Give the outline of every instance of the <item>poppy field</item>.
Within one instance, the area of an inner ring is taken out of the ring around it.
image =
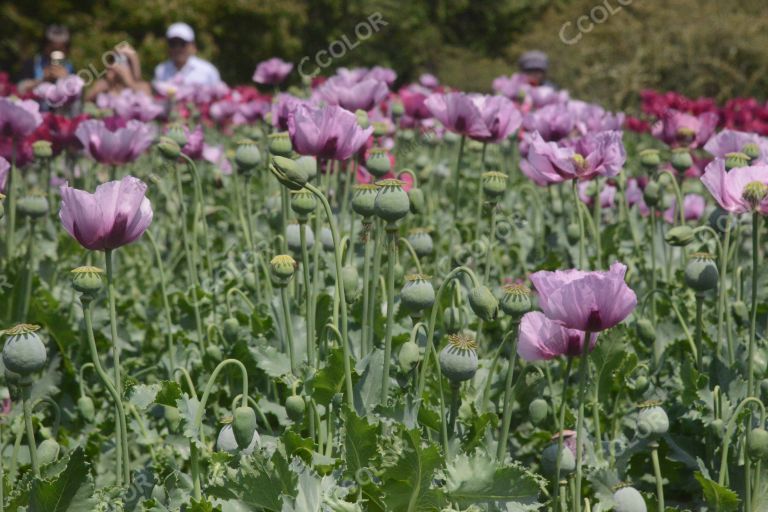
[[[768,511],[768,435],[763,397],[768,391],[768,365],[764,217],[768,211],[768,113],[758,100],[692,100],[675,93],[645,92],[637,116],[610,111],[549,85],[532,86],[519,74],[498,77],[484,94],[452,89],[431,74],[403,84],[389,67],[343,68],[288,88],[292,65],[274,58],[259,64],[249,86],[159,84],[153,96],[128,90],[85,103],[76,75],[19,96],[8,83],[0,100],[0,347],[0,512],[13,511],[335,511],[545,511],[567,512]]]

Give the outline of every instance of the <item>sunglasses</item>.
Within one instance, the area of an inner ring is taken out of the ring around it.
[[[178,38],[172,38],[167,41],[168,42],[168,46],[172,48],[178,48],[186,46],[188,44],[185,40]]]

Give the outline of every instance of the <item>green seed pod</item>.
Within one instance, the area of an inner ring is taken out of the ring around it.
[[[306,406],[305,403],[304,398],[298,395],[291,395],[286,400],[285,406],[288,416],[292,421],[297,422],[301,421],[303,418]]]
[[[528,413],[529,411],[530,420],[534,425],[538,425],[545,420],[548,415],[549,411],[549,406],[546,400],[540,398],[536,398],[529,404]]]
[[[36,325],[26,324],[20,324],[1,332],[8,336],[2,352],[3,362],[6,368],[12,372],[19,374],[22,378],[27,377],[43,368],[47,359],[46,348],[36,331],[41,327]]]
[[[28,217],[32,219],[37,219],[46,215],[49,210],[49,204],[47,198],[41,195],[28,195],[20,198],[17,204],[17,210],[20,214]]]
[[[455,384],[470,379],[474,376],[478,366],[478,360],[475,341],[470,337],[460,334],[448,335],[448,343],[440,352],[438,358],[442,374]]]
[[[296,261],[289,255],[276,255],[270,262],[270,268],[273,279],[278,283],[282,283],[284,286],[292,278],[296,269],[297,265]]]
[[[294,212],[298,214],[300,218],[305,217],[314,212],[317,206],[317,201],[313,193],[306,189],[303,189],[291,192],[291,207]]]
[[[171,141],[181,148],[185,146],[188,142],[187,136],[182,125],[178,123],[171,123],[168,127],[166,133],[164,137],[165,138]]]
[[[616,512],[647,512],[647,507],[645,501],[639,491],[630,486],[622,486],[614,490],[613,499],[615,503],[614,510]]]
[[[306,175],[308,180],[314,179],[317,175],[317,161],[315,157],[311,156],[301,156],[295,160],[296,165],[300,172]]]
[[[643,438],[651,436],[657,436],[665,434],[669,428],[669,420],[666,413],[658,401],[649,401],[640,405],[640,410],[637,416],[636,425],[636,432],[639,437]]]
[[[389,132],[389,128],[387,123],[383,121],[375,121],[370,124],[374,127],[373,136],[376,137],[382,137]]]
[[[725,432],[725,422],[721,419],[714,419],[709,423],[709,428],[712,434],[718,438],[722,438]]]
[[[741,197],[750,204],[753,210],[757,210],[760,204],[768,194],[768,185],[765,184],[759,181],[752,181],[745,186]]]
[[[73,275],[73,287],[79,292],[92,297],[102,289],[103,283],[102,276],[103,270],[97,267],[89,266],[83,266],[70,271]]]
[[[295,161],[290,159],[279,156],[272,156],[270,167],[282,185],[286,186],[289,190],[298,190],[302,189],[309,179],[307,174],[303,169],[296,165]]]
[[[407,239],[413,248],[418,257],[425,257],[431,255],[434,249],[433,240],[428,229],[420,228],[414,228],[408,234]]]
[[[345,295],[345,301],[349,304],[356,302],[360,297],[362,292],[360,285],[360,281],[357,269],[354,265],[348,264],[343,267],[341,273],[341,277]]]
[[[742,152],[732,152],[725,155],[725,161],[724,165],[726,170],[730,170],[735,168],[744,167],[748,166],[751,160],[750,156]]]
[[[238,445],[241,448],[247,448],[252,441],[255,430],[256,432],[257,421],[256,414],[253,408],[249,406],[240,406],[235,409],[232,426],[234,435]]]
[[[53,439],[45,439],[38,445],[37,450],[38,462],[41,467],[49,464],[57,460],[60,452],[60,446],[58,442]]]
[[[80,414],[85,421],[90,422],[94,421],[95,415],[95,408],[94,404],[92,400],[89,396],[84,395],[79,398],[77,403]]]
[[[645,149],[641,151],[640,150],[639,154],[641,165],[647,169],[655,169],[661,164],[661,160],[660,155],[658,150],[654,149]]]
[[[425,208],[425,199],[423,190],[419,188],[413,187],[407,193],[410,204],[410,209],[411,213],[417,214],[423,212]]]
[[[719,274],[712,255],[707,253],[693,253],[690,257],[685,269],[685,284],[697,292],[705,292],[716,288],[718,284]]]
[[[760,157],[760,147],[755,143],[746,143],[742,149],[742,153],[748,157],[750,164]]]
[[[400,299],[402,307],[410,313],[418,314],[422,311],[431,307],[435,301],[435,291],[429,277],[422,274],[405,275],[405,283],[400,293]]]
[[[240,448],[235,437],[233,426],[232,424],[228,423],[221,428],[217,437],[216,446],[217,451],[221,451],[235,454],[239,452],[245,455],[251,455],[260,443],[260,437],[257,431],[254,430],[250,443],[243,449]]]
[[[32,143],[32,151],[35,159],[47,159],[53,157],[53,151],[51,142],[44,140],[39,140]]]
[[[375,214],[384,221],[391,224],[396,222],[406,216],[410,210],[410,201],[407,193],[403,190],[402,186],[404,182],[394,179],[378,181],[376,184],[380,187],[377,193],[374,205]]]
[[[405,373],[410,372],[419,362],[421,357],[419,345],[413,341],[409,340],[402,345],[398,354],[398,362],[401,370]]]
[[[447,307],[443,313],[443,326],[447,334],[456,334],[463,328],[463,324],[461,312],[458,307]]]
[[[693,228],[687,225],[681,225],[669,229],[665,235],[665,241],[672,246],[676,246],[680,247],[689,245],[694,239],[695,234]]]
[[[643,197],[645,202],[648,207],[654,207],[658,206],[662,195],[660,186],[658,182],[654,181],[650,181],[646,186],[643,192]]]
[[[169,137],[160,137],[157,147],[158,151],[163,158],[170,161],[175,161],[180,157],[181,153],[181,148],[179,144],[175,141]]]
[[[378,179],[382,178],[392,170],[392,161],[387,150],[383,148],[373,148],[369,150],[369,154],[365,163],[366,168],[371,175]]]
[[[499,305],[498,301],[491,291],[485,285],[480,285],[471,290],[468,297],[468,301],[473,311],[477,316],[486,321],[490,321],[495,320],[498,314]]]
[[[290,157],[293,151],[291,140],[288,132],[279,132],[268,135],[268,147],[269,151],[272,155],[284,157]]]
[[[491,171],[483,173],[481,178],[482,182],[483,192],[489,199],[495,201],[506,193],[508,177],[505,173]]]
[[[541,462],[541,466],[544,473],[550,476],[556,475],[556,469],[558,449],[558,442],[549,445],[542,451]],[[566,477],[575,471],[576,467],[576,461],[573,452],[567,447],[563,445],[560,451],[560,471],[561,477]]]
[[[672,150],[671,161],[672,166],[679,172],[683,172],[693,166],[693,161],[688,148],[676,148]]]
[[[235,162],[239,172],[245,175],[250,175],[259,164],[261,163],[262,159],[258,146],[255,142],[248,139],[244,139],[240,141],[239,140],[235,154]]]
[[[526,286],[518,284],[512,284],[504,287],[504,294],[500,303],[502,311],[514,318],[519,318],[531,310],[532,306],[531,301],[531,292]]]
[[[230,343],[235,343],[238,337],[240,325],[238,320],[234,317],[229,317],[223,321],[222,326],[222,333],[225,340]]]
[[[392,115],[396,117],[402,116],[405,112],[404,104],[400,101],[396,100],[391,102],[390,106]]]
[[[354,186],[353,190],[354,190],[351,202],[352,208],[356,213],[365,217],[371,217],[375,212],[375,201],[377,196],[378,186],[373,184],[360,184]]]
[[[635,327],[636,327],[636,331],[640,340],[647,344],[650,344],[654,342],[656,338],[655,328],[649,319],[645,318],[641,318],[637,320]]]

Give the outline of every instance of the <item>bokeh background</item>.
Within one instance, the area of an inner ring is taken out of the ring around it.
[[[20,0],[0,3],[0,69],[15,74],[22,60],[34,54],[45,26],[53,22],[67,25],[73,33],[72,59],[77,69],[93,64],[98,65],[102,54],[120,41],[127,40],[140,51],[145,77],[151,79],[151,69],[165,57],[164,31],[170,21],[188,21],[196,29],[201,55],[213,61],[229,84],[249,83],[256,62],[275,55],[296,63],[304,56],[312,56],[345,34],[354,43],[354,26],[379,11],[389,25],[334,62],[332,67],[377,64],[393,67],[404,81],[426,71],[437,74],[445,84],[468,90],[488,91],[493,77],[515,71],[517,57],[524,49],[542,49],[551,55],[551,80],[571,90],[576,97],[631,111],[638,107],[638,92],[643,89],[675,90],[692,97],[711,96],[719,100],[750,96],[764,100],[768,92],[768,3],[764,0],[488,0],[328,0],[306,1],[284,0]],[[564,33],[570,39],[579,33],[575,23],[581,15],[603,20],[601,8],[614,12],[571,46],[561,40],[562,26],[571,21]]]

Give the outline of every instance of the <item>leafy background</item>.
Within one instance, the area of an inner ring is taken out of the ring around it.
[[[0,68],[17,72],[23,59],[33,54],[46,24],[54,22],[67,24],[73,31],[73,57],[76,67],[100,66],[100,55],[120,41],[127,40],[139,48],[146,76],[165,55],[163,32],[171,21],[186,20],[197,30],[202,55],[215,62],[229,83],[248,83],[257,61],[277,55],[297,63],[304,55],[312,56],[345,34],[354,41],[354,26],[378,11],[389,24],[381,32],[334,62],[334,66],[379,64],[393,66],[404,80],[413,78],[423,71],[436,72],[445,83],[464,89],[487,90],[494,77],[514,70],[517,57],[524,49],[541,48],[552,56],[552,80],[570,89],[577,98],[599,101],[612,108],[631,107],[637,103],[637,92],[644,88],[675,90],[691,96],[710,95],[722,100],[733,96],[754,96],[764,100],[768,89],[768,23],[764,0],[624,0],[624,7],[616,0],[503,0],[477,2],[469,0],[263,0],[253,1],[231,0],[42,0],[30,2],[0,1],[0,31],[7,36],[0,40]],[[562,25],[605,5],[619,11],[572,45],[563,44],[559,35]]]

